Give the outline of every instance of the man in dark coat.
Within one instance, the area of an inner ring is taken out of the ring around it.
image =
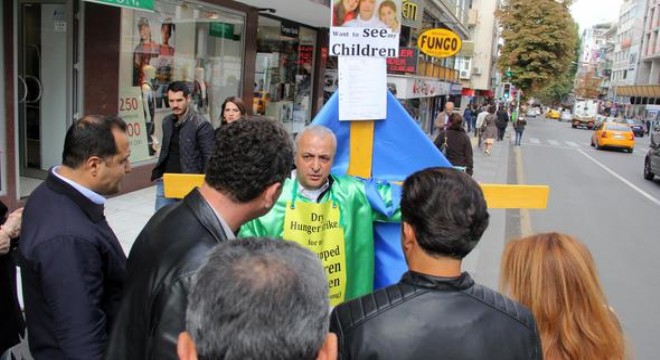
[[[466,174],[451,168],[430,168],[413,173],[404,182],[401,201],[402,225],[402,247],[409,269],[398,284],[379,290],[372,294],[343,303],[332,311],[330,330],[338,335],[340,353],[343,360],[354,359],[489,359],[493,360],[542,359],[539,335],[534,318],[529,310],[493,290],[475,283],[468,273],[460,271],[462,260],[476,245],[488,225],[489,216],[485,200],[479,185]]]
[[[505,107],[506,106],[501,106],[497,113],[497,119],[496,124],[498,131],[497,141],[502,141],[504,137],[505,131],[508,125],[509,119],[510,121],[509,115]]]
[[[119,304],[125,275],[125,256],[120,244],[104,216],[104,196],[119,193],[122,177],[132,169],[129,161],[130,149],[125,123],[116,117],[86,116],[72,125],[66,133],[62,165],[50,169],[48,177],[30,196],[24,209],[21,236],[19,247],[21,272],[30,350],[35,359],[101,359],[106,348],[109,332]]]
[[[283,182],[290,173],[293,161],[293,146],[289,135],[279,123],[263,118],[234,122],[221,128],[216,149],[210,161],[203,186],[192,191],[180,202],[156,213],[149,221],[136,240],[128,258],[126,288],[116,323],[113,329],[106,359],[136,360],[149,359],[176,359],[176,344],[178,336],[185,328],[185,315],[187,300],[195,275],[204,263],[209,250],[217,244],[234,238],[241,225],[268,212],[276,202],[281,192]]]
[[[215,146],[215,133],[210,122],[193,110],[191,104],[190,88],[184,81],[175,81],[170,84],[167,91],[169,104],[172,114],[163,119],[162,128],[162,145],[157,163],[152,172],[151,180],[156,182],[156,198],[155,209],[157,210],[176,201],[175,199],[164,198],[162,180],[163,173],[203,173]]]

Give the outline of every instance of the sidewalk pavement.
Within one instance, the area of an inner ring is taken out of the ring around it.
[[[105,206],[105,212],[106,218],[111,228],[113,229],[121,244],[123,249],[127,256],[136,238],[146,223],[154,213],[155,197],[155,185],[144,189],[113,197],[108,199]]]
[[[115,232],[127,256],[137,236],[154,213],[155,191],[155,185],[147,188],[108,199],[105,207],[106,217],[111,227]],[[485,285],[496,288],[499,274],[499,262],[505,240],[505,210],[496,209],[490,211],[490,223],[478,246],[464,261],[464,269],[470,272],[476,280]],[[471,136],[474,152],[474,179],[481,183],[507,183],[508,167],[508,161],[510,149],[510,139],[511,133],[507,132],[505,140],[494,144],[491,155],[486,157],[477,147],[477,139]]]
[[[463,260],[463,271],[468,271],[476,281],[493,289],[497,289],[499,278],[500,260],[505,242],[506,220],[506,209],[490,209],[489,225],[476,248]],[[478,183],[501,184],[507,184],[509,175],[509,163],[511,136],[515,136],[508,130],[503,141],[496,141],[492,148],[491,155],[485,155],[477,146],[477,139],[472,136],[474,169],[473,177]]]

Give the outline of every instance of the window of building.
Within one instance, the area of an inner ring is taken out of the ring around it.
[[[172,81],[186,81],[191,92],[191,107],[217,127],[220,123],[222,103],[227,97],[241,95],[242,83],[245,29],[245,15],[226,9],[191,3],[156,0],[153,12],[125,9],[121,9],[121,28],[119,70],[119,112],[129,126],[132,148],[131,161],[140,161],[157,156],[162,138],[162,119],[171,113],[167,99],[167,88]]]
[[[257,41],[257,51],[255,75],[253,112],[281,121],[290,132],[295,133],[311,121],[312,95],[314,71],[315,67],[314,59],[317,31],[297,24],[261,16],[259,22]]]

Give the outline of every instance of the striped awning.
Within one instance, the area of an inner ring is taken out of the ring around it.
[[[660,85],[634,85],[630,86],[615,86],[615,92],[617,96],[639,97],[654,98],[660,98]]]

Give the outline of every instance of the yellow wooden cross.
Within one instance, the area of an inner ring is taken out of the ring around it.
[[[547,209],[550,188],[545,185],[524,185],[524,179],[519,172],[518,177],[518,184],[514,185],[506,184],[480,184],[483,191],[489,209]],[[371,178],[374,142],[375,121],[370,120],[366,121],[350,121],[350,153],[347,175],[368,179]],[[170,198],[183,198],[194,188],[202,185],[205,176],[201,174],[174,174],[166,173],[163,178],[164,186],[164,196]],[[519,150],[515,149],[515,153],[518,163],[518,169],[521,165]]]

